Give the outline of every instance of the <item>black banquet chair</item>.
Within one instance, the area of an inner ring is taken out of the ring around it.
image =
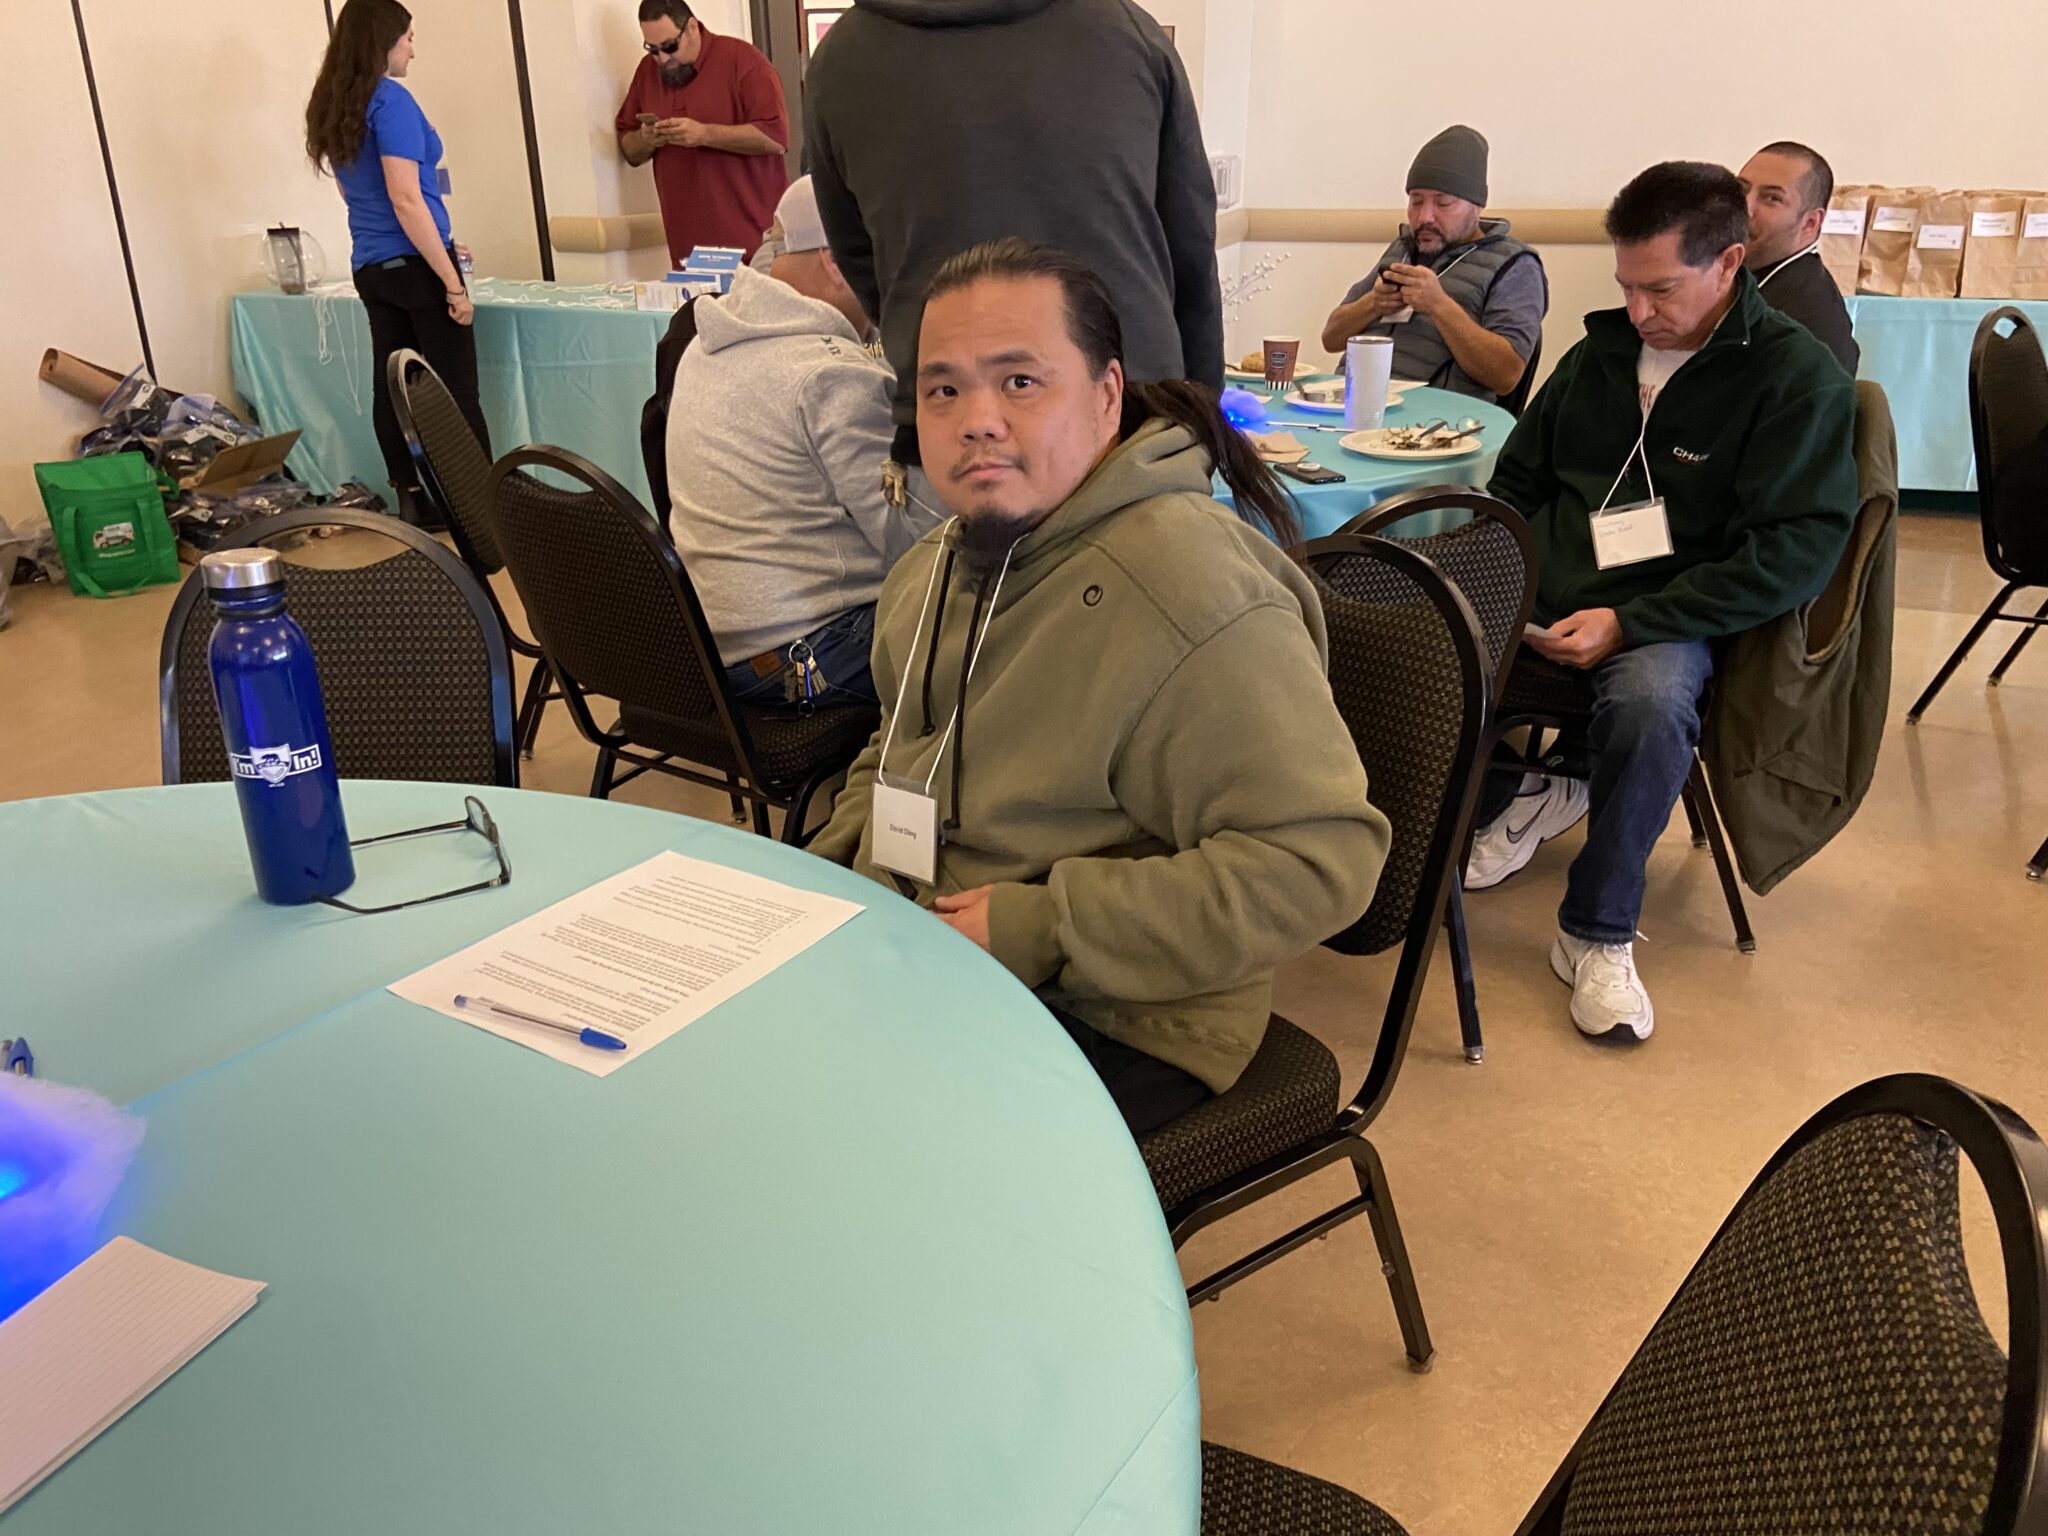
[[[1776,1153],[1742,1198],[1651,1331],[1520,1527],[1521,1536],[1676,1536],[1710,1532],[2007,1535],[2048,1531],[2048,1489],[2041,1474],[2048,1261],[2048,1150],[2010,1109],[1940,1078],[1904,1074],[1863,1084],[1818,1112]],[[1967,1155],[1989,1196],[2001,1251],[2009,1349],[2002,1352],[1978,1309],[1963,1251],[1958,1199],[1959,1155]]]
[[[1514,389],[1499,399],[1498,404],[1512,416],[1519,419],[1524,412],[1534,390],[1535,382],[1543,356],[1543,338],[1539,328],[1532,351],[1525,364],[1524,370]]]
[[[650,513],[601,468],[566,450],[536,445],[507,454],[492,471],[491,498],[500,547],[539,644],[578,728],[599,749],[590,793],[597,798],[651,770],[727,792],[752,804],[755,831],[768,836],[770,808],[785,811],[784,842],[805,842],[809,812],[822,790],[843,773],[874,734],[880,714],[875,706],[836,706],[805,715],[782,708],[740,704],[732,698],[714,636],[675,548]],[[600,728],[590,708],[592,694],[613,700],[620,711],[613,729]]]
[[[489,579],[504,567],[491,522],[488,488],[491,460],[470,424],[436,372],[417,351],[402,348],[387,360],[387,378],[395,415],[418,473],[422,491],[446,525],[461,557],[476,578],[497,617],[511,651],[533,663],[514,725],[520,755],[531,758],[546,703],[561,696],[536,645],[516,632],[506,618]]]
[[[1387,1101],[1402,1061],[1470,814],[1488,685],[1478,624],[1464,598],[1423,558],[1391,541],[1338,535],[1307,546],[1310,569],[1321,574],[1333,696],[1367,770],[1369,798],[1392,823],[1392,844],[1371,904],[1354,924],[1325,943],[1342,953],[1364,955],[1399,948],[1399,962],[1362,1087],[1346,1102],[1336,1056],[1314,1036],[1276,1015],[1250,1065],[1232,1088],[1143,1137],[1140,1145],[1177,1248],[1198,1231],[1335,1163],[1350,1164],[1359,1193],[1188,1288],[1189,1302],[1201,1302],[1361,1213],[1371,1222],[1411,1366],[1426,1369],[1434,1352],[1381,1158],[1365,1134]],[[1374,590],[1371,602],[1344,596],[1338,584]],[[1370,581],[1343,568],[1358,561],[1379,567]]]
[[[1479,621],[1489,673],[1489,727],[1478,754],[1482,763],[1491,756],[1503,693],[1536,602],[1538,563],[1534,537],[1525,519],[1507,503],[1475,489],[1448,485],[1421,488],[1383,501],[1342,528],[1340,534],[1394,538],[1427,559],[1467,599]],[[1484,1060],[1484,1045],[1460,880],[1452,883],[1445,919],[1465,1060],[1475,1064]],[[1437,512],[1464,512],[1469,519],[1441,532],[1405,538],[1396,531],[1407,518]],[[1333,562],[1324,577],[1334,583],[1371,581],[1375,566],[1359,562]],[[1374,592],[1362,587],[1347,594],[1370,601]],[[1460,869],[1468,855],[1472,828],[1467,827],[1467,846],[1460,854]]]
[[[1988,677],[1989,686],[1997,686],[2041,625],[2048,624],[2048,600],[2031,615],[2004,612],[2007,603],[2024,588],[2048,587],[2048,362],[2034,326],[2020,309],[2006,305],[1983,317],[1972,347],[1968,388],[1982,538],[1986,561],[2004,584],[1906,715],[1915,724],[1993,622],[2017,623],[2021,631]]]
[[[1202,1447],[1201,1536],[1406,1536],[1405,1529],[1376,1505],[1336,1485],[1241,1452],[1205,1442]]]
[[[338,771],[343,778],[431,781],[517,787],[509,654],[495,610],[472,573],[439,542],[391,516],[313,507],[252,523],[216,547],[277,547],[285,560],[286,610],[305,632],[314,653]],[[223,782],[231,778],[207,656],[215,615],[195,569],[174,601],[161,644],[159,687],[163,783]],[[348,536],[307,542],[306,535],[331,530]]]

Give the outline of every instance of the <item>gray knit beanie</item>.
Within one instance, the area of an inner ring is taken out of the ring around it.
[[[1447,193],[1484,207],[1487,203],[1488,140],[1468,126],[1456,125],[1446,129],[1427,142],[1415,157],[1407,178],[1406,191],[1424,189]]]

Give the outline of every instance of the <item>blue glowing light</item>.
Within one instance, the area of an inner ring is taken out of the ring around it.
[[[0,1201],[17,1193],[29,1184],[29,1175],[27,1170],[19,1165],[8,1163],[0,1163]]]

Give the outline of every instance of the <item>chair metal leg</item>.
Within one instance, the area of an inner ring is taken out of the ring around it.
[[[1373,1144],[1359,1136],[1348,1150],[1360,1190],[1368,1202],[1368,1212],[1411,1368],[1420,1373],[1429,1370],[1434,1353],[1413,1272],[1391,1196],[1383,1165]]]
[[[1453,979],[1459,1015],[1464,1058],[1469,1063],[1478,1064],[1484,1061],[1484,1048],[1461,888],[1454,879],[1446,906],[1444,922],[1448,938]]]
[[[1737,876],[1702,761],[1696,755],[1684,796],[1690,802],[1689,811],[1704,828],[1735,932],[1738,950],[1746,955],[1755,952],[1756,942],[1748,920]]]
[[[808,840],[806,830],[812,803],[823,788],[835,779],[843,777],[846,769],[841,768],[816,772],[803,782],[786,814],[781,836],[782,841],[796,847],[803,847]]]
[[[2020,588],[2021,583],[2013,582],[2007,584],[1980,616],[1906,715],[1908,723],[1917,723],[1924,712],[2002,609],[2010,596]]]
[[[2038,881],[2048,874],[2048,841],[2045,841],[2028,865],[2027,878]]]
[[[1708,837],[1697,807],[1690,795],[1681,796],[1681,802],[1687,818],[1692,846],[1697,849],[1704,849],[1709,847]]]
[[[2022,625],[2019,635],[1989,676],[1988,686],[1998,687],[2009,668],[2022,652],[2039,627],[2038,622]],[[2037,621],[2048,622],[2048,600],[2044,602],[2034,615]]]
[[[532,760],[542,715],[552,681],[552,675],[545,660],[535,660],[516,719],[515,734],[520,757]]]
[[[762,837],[773,837],[768,806],[764,801],[756,800],[752,802],[753,830]]]
[[[616,755],[611,748],[600,747],[593,775],[590,797],[606,800],[614,786],[612,777],[616,762]]]

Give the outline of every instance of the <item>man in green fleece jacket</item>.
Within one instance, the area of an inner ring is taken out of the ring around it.
[[[1305,573],[1274,540],[1212,499],[1211,462],[1282,539],[1292,533],[1287,500],[1194,386],[1126,386],[1119,323],[1101,282],[1071,257],[1017,239],[971,248],[936,275],[920,331],[916,405],[924,465],[951,518],[897,562],[879,597],[872,662],[884,718],[811,850],[903,891],[990,952],[1060,1015],[1138,1135],[1231,1086],[1256,1051],[1268,1022],[1273,968],[1347,926],[1368,906],[1390,842],[1388,821],[1368,803],[1365,774],[1329,691],[1321,606]]]
[[[1833,575],[1859,504],[1853,457],[1854,385],[1824,345],[1765,301],[1744,266],[1748,208],[1741,183],[1723,167],[1673,161],[1647,169],[1619,193],[1605,216],[1626,307],[1587,316],[1585,337],[1563,359],[1505,445],[1489,489],[1531,519],[1541,560],[1537,620],[1525,644],[1544,659],[1592,673],[1591,781],[1533,776],[1494,788],[1482,810],[1465,888],[1485,889],[1525,866],[1539,843],[1590,815],[1585,845],[1570,870],[1550,965],[1573,990],[1572,1019],[1588,1036],[1648,1037],[1654,1013],[1632,959],[1649,855],[1685,785],[1700,729],[1699,703],[1715,662],[1711,642],[1754,627],[1813,600]]]

